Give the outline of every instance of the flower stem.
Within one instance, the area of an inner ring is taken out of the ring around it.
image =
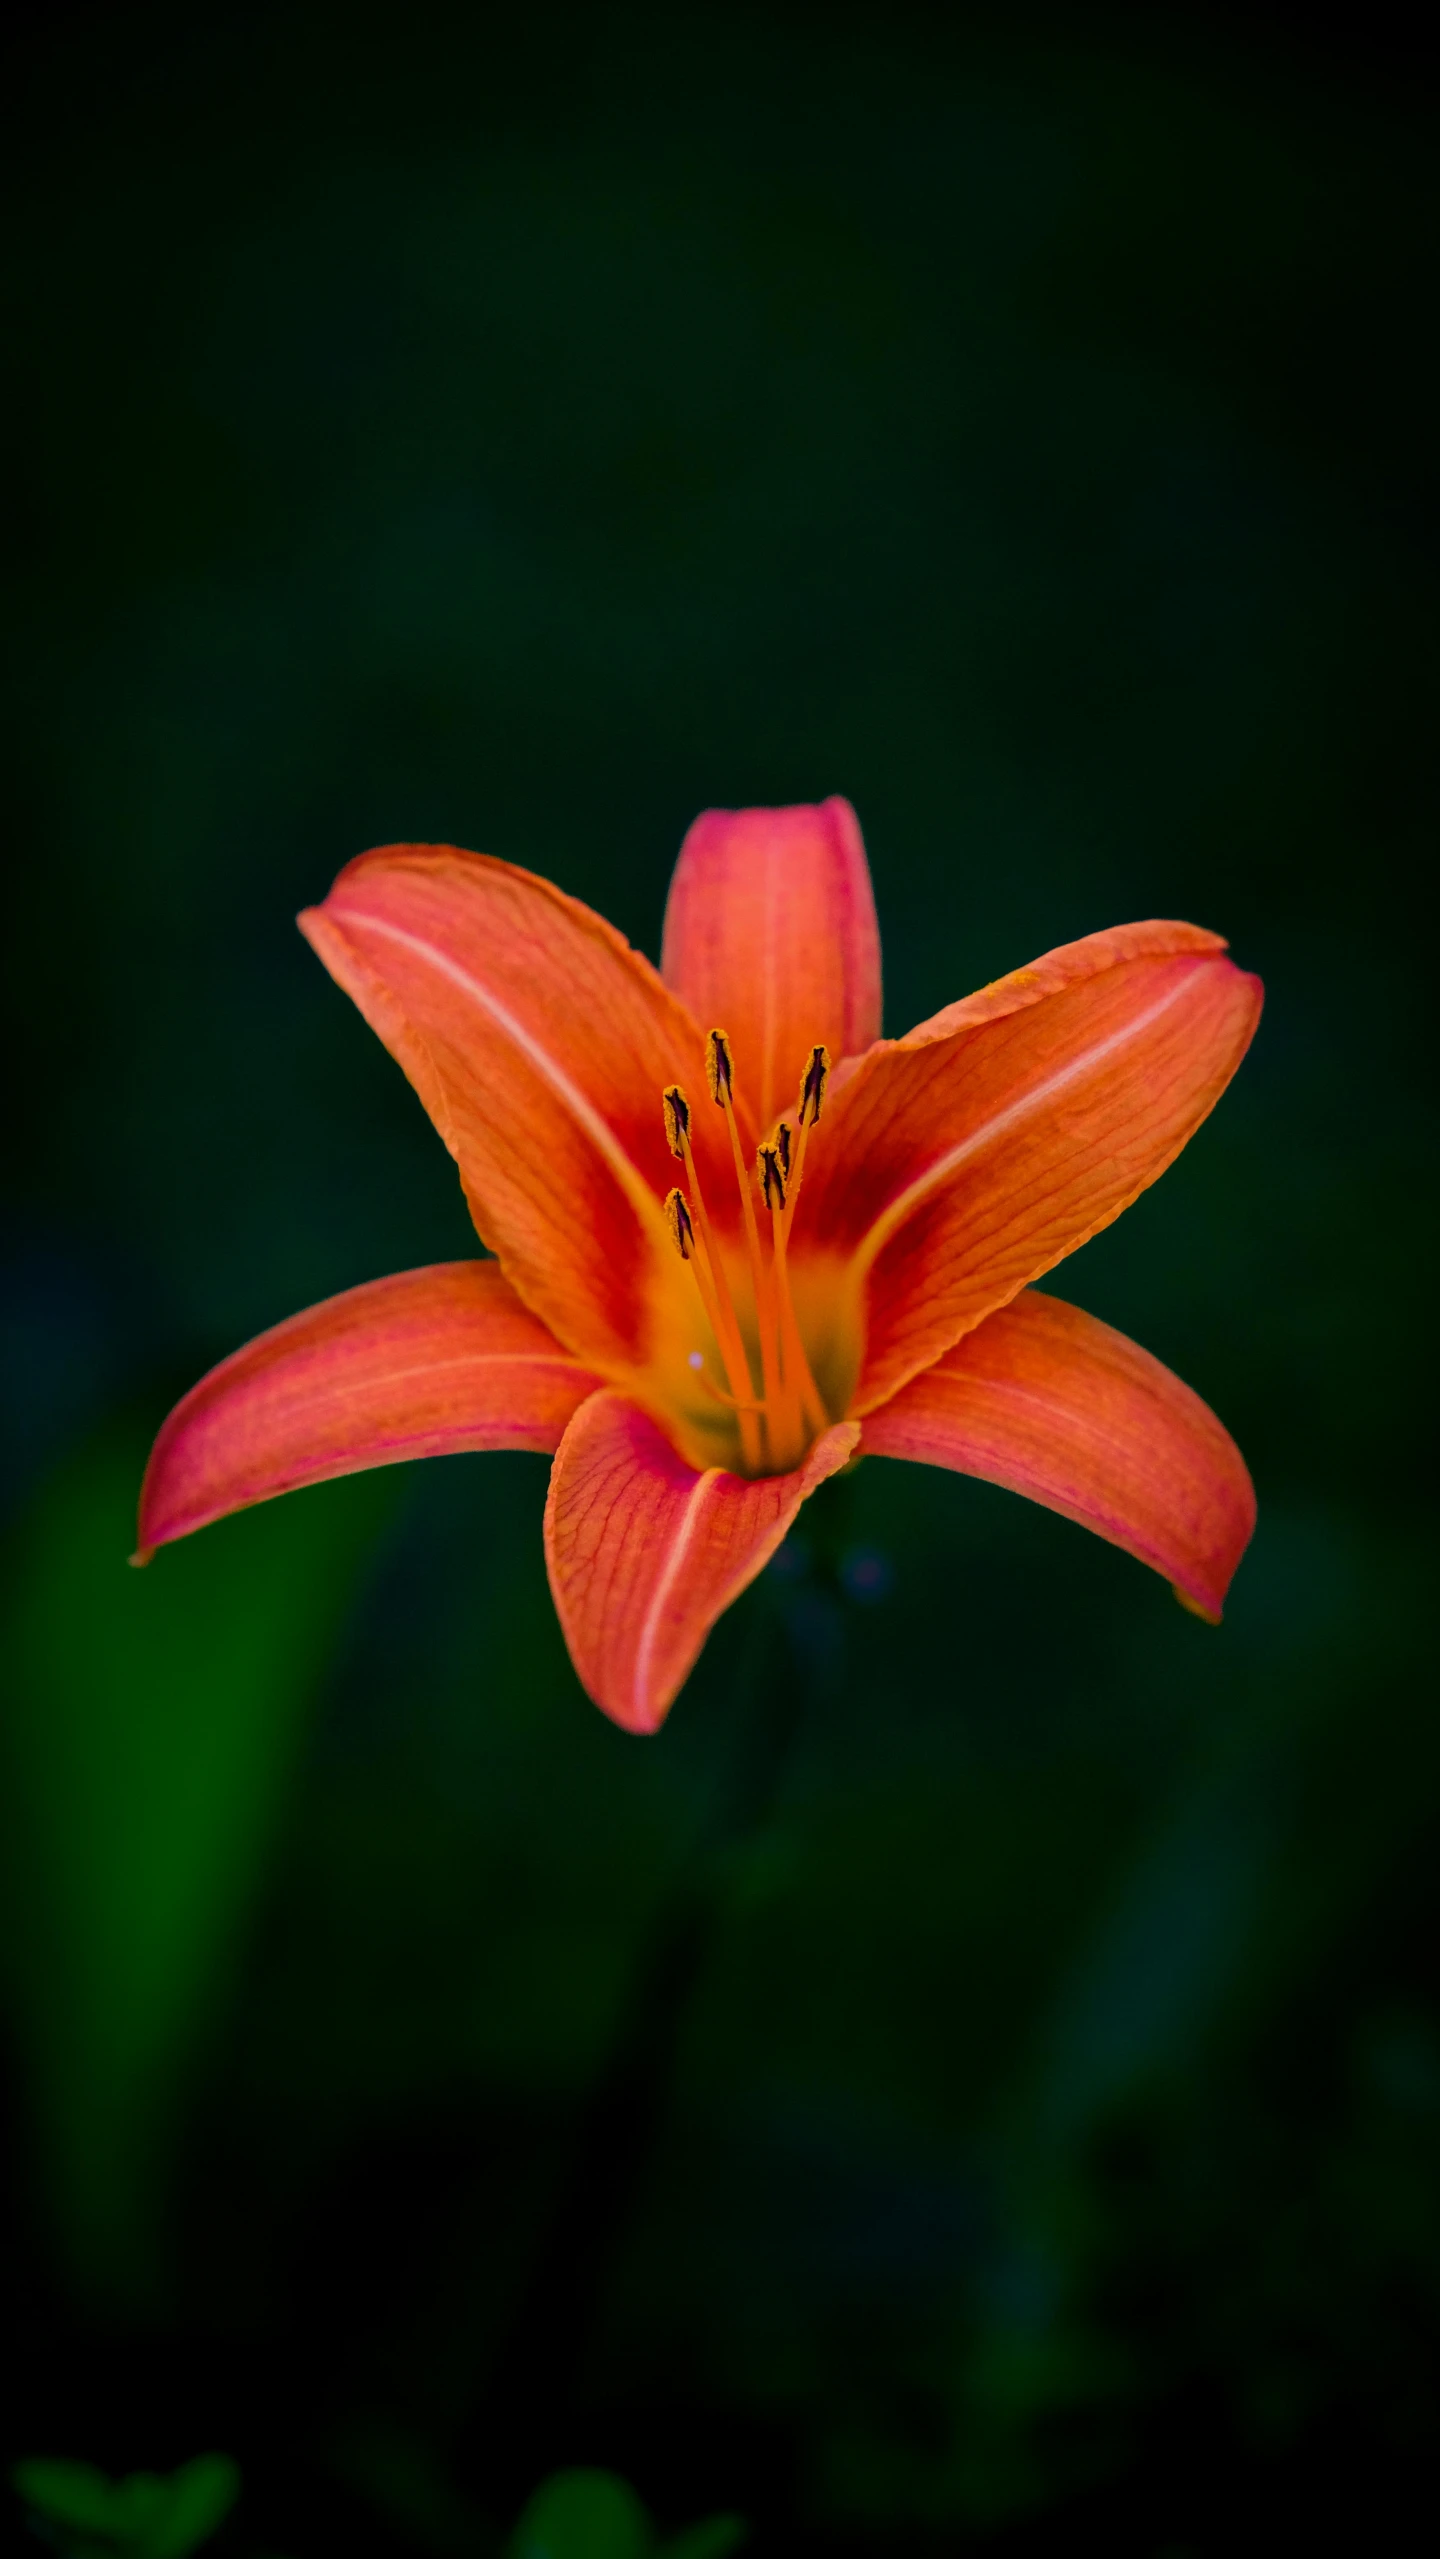
[[[569,2429],[581,2394],[587,2356],[614,2268],[648,2178],[666,2113],[684,2019],[724,1918],[726,1853],[755,1832],[776,1799],[806,1707],[806,1681],[789,1661],[774,1607],[761,1601],[748,1610],[735,1681],[739,1747],[715,1789],[698,1838],[688,1843],[637,1963],[624,2014],[609,2053],[579,2113],[568,2159],[523,2295],[498,2349],[481,2429],[498,2462],[528,2458],[532,2467],[576,2456]]]

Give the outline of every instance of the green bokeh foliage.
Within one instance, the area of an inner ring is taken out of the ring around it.
[[[200,2455],[169,2476],[135,2472],[117,2482],[86,2463],[34,2459],[18,2464],[13,2478],[16,2491],[41,2527],[76,2559],[104,2559],[104,2554],[132,2554],[134,2559],[182,2559],[213,2536],[233,2506],[239,2490],[237,2467],[223,2455]]]
[[[738,2518],[721,2516],[693,2525],[661,2544],[642,2502],[624,2480],[601,2470],[574,2470],[556,2474],[537,2490],[515,2527],[509,2546],[509,2559],[725,2559],[749,2537]]]
[[[33,2131],[62,2249],[91,2284],[144,2294],[161,2234],[171,2119],[219,1982],[228,1978],[294,1766],[302,1720],[351,1584],[372,1546],[391,1486],[384,1477],[349,1482],[307,1502],[248,1514],[136,1576],[124,1571],[145,1441],[131,1429],[83,1448],[46,1485],[28,1514],[11,1560],[0,1626],[7,1668],[4,1768],[6,1980],[33,2098]]]

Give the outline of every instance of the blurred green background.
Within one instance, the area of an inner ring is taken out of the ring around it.
[[[1434,2514],[1440,2349],[1440,1724],[1434,1696],[1433,1093],[1424,912],[1436,821],[1436,145],[1432,92],[1406,63],[1256,19],[753,9],[436,11],[50,12],[16,43],[7,109],[4,476],[16,537],[7,630],[3,1947],[9,2453],[157,2467],[221,2446],[245,2473],[238,2547],[477,2552],[560,2463],[624,2473],[669,2531],[717,2507],[749,2513],[761,2552],[1226,2551],[1368,2532],[1417,2492]],[[364,845],[445,838],[541,869],[655,951],[670,863],[698,808],[844,792],[856,803],[877,877],[892,1030],[1059,941],[1134,916],[1215,925],[1270,989],[1256,1050],[1182,1163],[1056,1284],[1175,1365],[1234,1428],[1258,1479],[1261,1527],[1218,1634],[1098,1540],[988,1487],[877,1462],[823,1492],[777,1566],[722,1625],[661,1737],[627,1739],[583,1700],[552,1619],[541,1557],[542,1461],[471,1457],[309,1491],[126,1572],[143,1452],[174,1395],[249,1333],[351,1282],[471,1249],[454,1172],[405,1085],[290,922]]]

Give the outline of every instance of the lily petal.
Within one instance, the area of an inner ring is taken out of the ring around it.
[[[795,1103],[804,1063],[813,1045],[824,1042],[835,1060],[867,1048],[880,1032],[881,980],[880,946],[870,875],[858,822],[848,802],[837,796],[815,806],[704,812],[688,830],[673,874],[665,920],[661,972],[705,1029],[718,1024],[729,1031],[737,1073],[762,1130]]]
[[[394,846],[363,856],[343,870],[325,903],[298,919],[307,938],[406,1072],[458,1165],[475,1223],[523,1297],[571,1350],[604,1373],[625,1375],[667,1359],[681,1365],[695,1336],[691,1291],[665,1231],[662,1203],[676,1172],[664,1136],[660,1094],[676,1078],[704,1093],[704,1041],[691,1017],[649,964],[601,918],[538,877],[506,863],[445,847]],[[720,1194],[729,1168],[720,1113],[696,1111],[696,1145]],[[677,1325],[685,1339],[661,1345]]]
[[[1059,947],[950,1005],[913,1027],[894,1045],[907,1050],[1019,1010],[1105,968],[1128,959],[1170,956],[1183,950],[1220,955],[1229,947],[1224,938],[1206,929],[1173,920],[1150,920],[1111,928]]]
[[[945,1354],[864,1424],[863,1452],[942,1466],[1005,1486],[1086,1526],[1163,1574],[1196,1612],[1217,1621],[1232,1576],[1254,1529],[1254,1491],[1241,1454],[1215,1415],[1179,1378],[1125,1336],[1063,1301],[1029,1289]]]
[[[829,1428],[794,1473],[751,1480],[714,1468],[699,1472],[684,1461],[650,1417],[621,1394],[604,1390],[580,1406],[554,1460],[545,1525],[545,1543],[552,1595],[577,1673],[590,1696],[616,1723],[635,1732],[655,1732],[691,1668],[714,1621],[756,1576],[779,1546],[804,1501],[822,1480],[847,1463],[860,1434],[854,1423]]]
[[[468,1261],[423,1268],[351,1289],[271,1329],[214,1368],[173,1410],[158,1436],[141,1492],[140,1556],[236,1510],[306,1484],[402,1460],[468,1450],[507,1448],[554,1451],[574,1411],[596,1384],[518,1299],[495,1263]]]
[[[1225,956],[1224,944],[1192,927],[1160,925],[1089,937],[971,999],[924,1025],[905,1042],[877,1044],[838,1093],[810,1156],[804,1212],[807,1248],[851,1271],[853,1329],[866,1346],[852,1409],[871,1412],[950,1345],[1110,1222],[1168,1166],[1213,1107],[1240,1062],[1258,1021],[1263,990]]]

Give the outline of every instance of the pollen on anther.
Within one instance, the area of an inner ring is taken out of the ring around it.
[[[665,1213],[672,1241],[683,1260],[691,1257],[694,1241],[694,1228],[687,1202],[682,1191],[678,1187],[671,1190],[665,1201]]]
[[[821,1114],[830,1067],[829,1049],[818,1043],[813,1049],[803,1078],[798,1107],[798,1116],[803,1127],[807,1121],[816,1122]]]
[[[683,1161],[685,1141],[690,1133],[690,1110],[684,1091],[676,1085],[664,1090],[662,1097],[666,1138],[671,1151],[677,1160]]]
[[[776,1147],[783,1179],[788,1184],[790,1176],[792,1156],[792,1131],[788,1123],[782,1120],[777,1127],[776,1136]]]
[[[706,1057],[707,1077],[712,1100],[721,1106],[731,1095],[733,1084],[733,1069],[728,1035],[723,1029],[715,1028],[709,1033]]]
[[[757,1151],[757,1163],[762,1193],[766,1207],[772,1211],[783,1209],[785,1202],[785,1188],[778,1147],[766,1145]]]

